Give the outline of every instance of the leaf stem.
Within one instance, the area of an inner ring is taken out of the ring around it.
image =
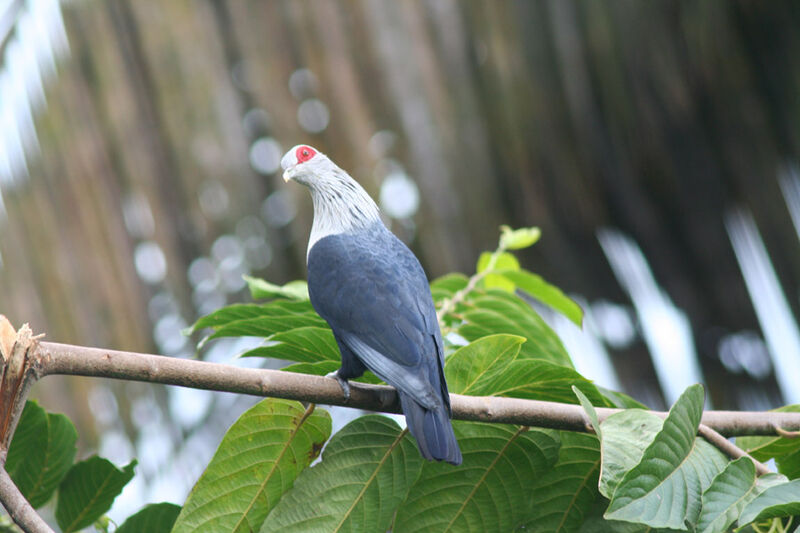
[[[502,245],[499,245],[495,252],[493,252],[485,269],[480,272],[477,272],[469,278],[467,285],[462,289],[456,292],[452,298],[448,298],[444,300],[440,308],[437,312],[437,319],[441,325],[444,317],[455,309],[457,305],[464,301],[467,295],[471,293],[482,279],[493,271],[501,254],[506,250]]]

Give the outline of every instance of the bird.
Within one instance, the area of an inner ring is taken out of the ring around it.
[[[381,218],[379,208],[363,187],[322,152],[308,145],[296,145],[281,158],[284,182],[297,182],[310,190],[314,212],[307,250],[307,269],[309,298],[314,309],[330,326],[341,355],[341,368],[327,376],[337,379],[347,400],[350,393],[348,380],[360,377],[367,369],[396,389],[409,431],[416,441],[421,455],[426,459],[461,464],[462,455],[450,421],[452,414],[447,384],[445,379],[443,341],[427,277],[418,259],[409,248],[386,227]]]

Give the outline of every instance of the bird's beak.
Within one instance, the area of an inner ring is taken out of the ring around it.
[[[283,176],[284,181],[287,182],[294,177],[295,169],[298,163],[296,157],[294,150],[290,150],[282,157],[281,162],[281,167],[284,169]]]

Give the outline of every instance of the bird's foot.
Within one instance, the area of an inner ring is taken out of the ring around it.
[[[344,395],[345,401],[349,401],[350,397],[350,389],[348,381],[339,375],[338,371],[333,371],[325,376],[329,378],[333,378],[337,380],[342,390]]]

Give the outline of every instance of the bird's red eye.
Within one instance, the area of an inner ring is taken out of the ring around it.
[[[296,151],[296,158],[298,163],[302,163],[307,161],[311,159],[316,154],[315,150],[308,146],[299,146]]]

